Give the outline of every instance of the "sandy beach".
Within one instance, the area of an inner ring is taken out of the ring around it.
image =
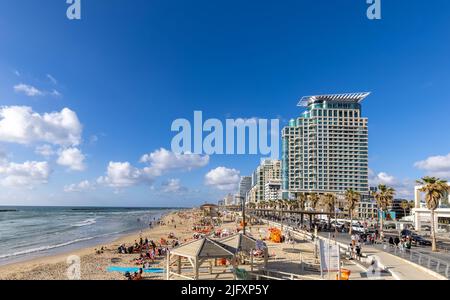
[[[16,263],[0,267],[0,280],[65,280],[69,279],[67,272],[70,265],[66,260],[73,255],[80,257],[81,280],[125,280],[124,272],[107,272],[108,267],[141,267],[143,264],[136,264],[135,260],[139,257],[140,253],[126,254],[118,254],[118,247],[123,244],[130,246],[139,242],[140,238],[152,240],[159,246],[161,239],[165,239],[169,244],[176,239],[181,244],[194,239],[193,225],[201,219],[202,214],[199,209],[191,209],[172,212],[162,217],[159,225],[120,238],[111,243],[94,246],[63,254],[30,260],[25,262]],[[301,265],[302,261],[317,267],[317,262],[314,256],[314,244],[305,239],[298,240],[294,243],[274,243],[264,238],[270,226],[266,224],[248,225],[247,233],[257,239],[265,239],[269,253],[268,269],[280,272],[287,272],[291,274],[299,274],[299,279],[320,279],[320,273],[304,271]],[[233,279],[232,275],[225,273],[223,268],[218,268],[214,274],[204,274],[202,279]],[[350,261],[344,261],[344,267],[353,271],[352,279],[362,279],[360,275],[361,267]],[[238,225],[234,220],[223,221],[220,228],[226,229],[231,233],[236,232]],[[165,268],[165,256],[159,256],[151,263],[150,268]],[[163,273],[144,273],[142,277],[145,280],[160,280],[164,279]],[[102,253],[96,253],[101,247],[105,248]],[[174,238],[167,237],[172,233]]]
[[[158,243],[162,237],[170,241],[167,237],[171,231],[181,242],[185,239],[192,239],[192,231],[189,231],[194,220],[188,218],[193,214],[194,210],[180,211],[170,213],[162,217],[161,220],[163,225],[157,225],[142,231],[133,233],[122,237],[109,244],[103,244],[78,250],[72,252],[51,256],[34,259],[27,261],[0,266],[0,280],[68,280],[66,273],[68,268],[67,258],[72,255],[80,256],[81,265],[81,279],[86,280],[111,280],[124,279],[124,275],[117,272],[107,272],[107,266],[139,266],[134,264],[133,259],[139,257],[139,254],[118,254],[117,248],[122,244],[131,245],[138,241],[140,237],[149,239]],[[163,258],[158,258],[152,265],[152,267],[162,267],[162,262]],[[154,275],[145,273],[144,278],[151,278],[156,279],[161,277],[156,274]],[[100,249],[102,246],[105,250],[100,254],[96,254],[96,249]]]

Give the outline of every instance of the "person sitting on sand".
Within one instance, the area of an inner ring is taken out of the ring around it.
[[[141,267],[139,270],[139,272],[135,272],[133,276],[132,275],[132,280],[136,281],[141,280],[142,280],[142,276],[143,270]]]

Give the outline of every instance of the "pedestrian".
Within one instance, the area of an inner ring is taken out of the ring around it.
[[[356,248],[356,257],[359,261],[361,257],[361,243],[358,242],[356,245],[355,250]]]

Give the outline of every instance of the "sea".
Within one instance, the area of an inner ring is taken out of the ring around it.
[[[40,257],[64,253],[91,246],[109,243],[121,236],[149,228],[150,223],[155,222],[165,214],[180,209],[178,208],[156,208],[80,207],[28,207],[0,206],[0,265],[4,265]]]

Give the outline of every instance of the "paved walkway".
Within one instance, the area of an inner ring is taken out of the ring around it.
[[[419,266],[406,260],[376,248],[372,247],[366,244],[363,248],[363,253],[366,257],[375,256],[379,267],[380,267],[390,272],[395,279],[400,280],[438,280],[442,278],[436,276],[431,272],[426,269]],[[350,242],[350,238],[348,234],[344,235],[338,234],[337,241],[345,250]],[[320,237],[325,239],[328,238],[328,233],[319,233]],[[280,225],[279,223],[272,222],[275,224]],[[283,228],[286,229],[286,226]]]
[[[441,279],[426,271],[420,267],[405,260],[383,251],[369,246],[364,246],[364,253],[367,257],[374,256],[378,262],[379,266],[390,272],[395,279],[400,280],[436,280]]]
[[[363,245],[362,250],[363,255],[368,256],[376,256],[379,263],[379,265],[383,267],[391,272],[394,278],[401,280],[437,280],[442,278],[435,275],[434,272],[430,271],[425,268],[418,265],[407,260],[389,253],[380,249],[373,247],[369,245]],[[338,233],[337,240],[343,247],[347,248],[350,242],[350,237],[348,234],[344,234]],[[329,233],[320,233],[321,237],[327,238]]]

